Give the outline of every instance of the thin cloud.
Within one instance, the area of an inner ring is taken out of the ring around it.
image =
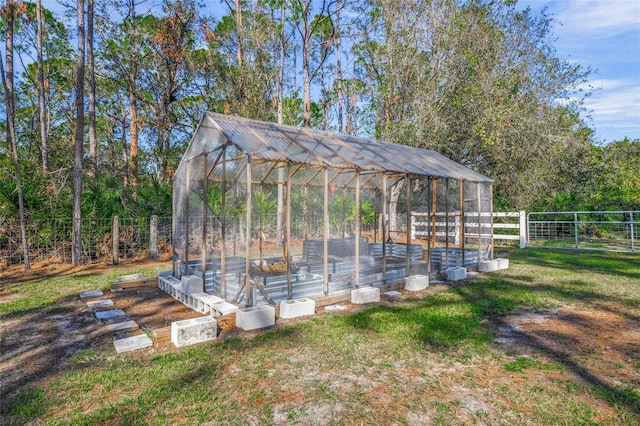
[[[596,0],[571,0],[556,4],[558,8],[555,14],[556,19],[562,26],[558,28],[558,32],[578,34],[588,37],[612,37],[619,34],[640,29],[640,2],[633,0],[600,1]]]

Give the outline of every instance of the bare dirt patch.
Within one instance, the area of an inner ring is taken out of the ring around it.
[[[514,412],[526,414],[526,410],[516,409],[528,395],[520,395],[533,382],[547,387],[551,378],[554,386],[570,380],[593,385],[615,392],[620,384],[640,383],[640,333],[638,308],[627,305],[617,299],[583,306],[565,306],[546,310],[517,309],[506,316],[492,318],[487,322],[494,336],[496,350],[504,355],[504,359],[488,364],[449,364],[425,354],[418,364],[394,365],[392,378],[383,362],[372,359],[368,368],[376,369],[380,374],[335,374],[339,366],[317,371],[309,368],[306,359],[319,355],[306,353],[304,348],[297,348],[290,355],[285,371],[301,366],[295,379],[285,391],[272,398],[275,420],[282,423],[303,404],[311,384],[328,395],[327,402],[307,407],[300,415],[304,418],[326,418],[349,408],[335,401],[346,401],[350,395],[365,393],[372,395],[370,402],[374,410],[403,412],[402,400],[394,392],[398,382],[414,383],[424,400],[443,402],[434,408],[461,407],[454,417],[459,424],[481,421],[480,413],[488,413],[515,423],[527,424],[526,417],[512,417]],[[85,367],[73,361],[74,357],[93,353],[103,357],[117,356],[112,344],[113,336],[99,332],[103,326],[84,302],[77,296],[64,300],[56,306],[0,322],[0,374],[2,378],[1,400],[7,405],[24,390],[42,386],[60,374]],[[138,322],[142,333],[168,326],[174,321],[201,316],[157,288],[139,287],[103,295],[115,301],[112,309],[122,309],[129,319]],[[560,366],[561,370],[537,371],[531,375],[505,373],[503,363],[518,357],[534,359]],[[413,298],[427,298],[452,286],[434,283],[425,291],[414,293],[401,291],[399,296],[383,297],[381,303],[391,306]],[[583,397],[599,412],[595,422],[616,419],[616,409],[588,395]],[[177,350],[169,341],[126,355],[142,358]],[[436,418],[433,409],[406,417],[415,424],[435,423]],[[221,330],[219,339],[235,335],[252,336],[261,331],[245,332],[230,328]],[[342,303],[340,312],[350,313],[367,307]],[[282,376],[259,378],[267,384],[264,389],[271,389],[276,380],[284,381]],[[18,299],[21,293],[0,293],[0,301]],[[276,327],[289,326],[309,319],[279,321]],[[513,390],[511,398],[496,394],[497,387]],[[51,273],[73,274],[79,270],[62,268]],[[474,388],[470,388],[460,376],[473,377]],[[43,277],[26,275],[18,279],[24,282]],[[258,395],[259,401],[242,401],[249,406],[259,405],[263,397]],[[506,413],[504,418],[495,413],[501,410]],[[319,313],[336,310],[324,307]],[[97,265],[98,270],[106,269],[106,265]],[[231,371],[231,375],[243,373]]]

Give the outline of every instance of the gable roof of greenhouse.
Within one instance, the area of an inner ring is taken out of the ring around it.
[[[316,165],[344,169],[353,169],[383,173],[395,173],[453,179],[474,182],[491,183],[491,179],[445,157],[435,151],[347,135],[253,120],[239,117],[207,112],[203,117],[193,137],[184,159],[193,158],[224,144],[230,144],[243,153],[255,159]],[[225,136],[221,141],[220,132]]]

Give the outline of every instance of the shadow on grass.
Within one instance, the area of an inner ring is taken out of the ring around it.
[[[634,392],[614,387],[572,358],[574,337],[553,330],[556,340],[564,343],[565,350],[556,350],[531,333],[516,329],[504,320],[505,308],[509,311],[516,307],[532,305],[522,296],[533,294],[565,301],[579,301],[586,304],[597,305],[598,308],[640,323],[640,318],[636,315],[612,309],[600,304],[603,300],[624,306],[628,303],[627,299],[601,294],[596,291],[582,288],[591,286],[581,279],[573,279],[556,285],[540,284],[532,284],[528,278],[512,277],[496,280],[494,276],[468,285],[455,287],[451,290],[473,305],[480,316],[488,319],[498,329],[510,329],[509,336],[533,351],[553,359],[565,367],[584,382],[594,387],[596,393],[606,398],[612,405],[623,405],[636,415],[640,415],[640,395]],[[592,324],[575,315],[570,315],[562,319],[581,326],[587,331]],[[628,358],[633,359],[633,354],[627,353]],[[580,266],[580,270],[586,273],[584,266]],[[540,262],[548,267],[547,262]]]
[[[526,248],[528,249],[508,251],[511,259],[523,262],[532,265],[551,268],[562,268],[563,270],[579,272],[595,272],[633,279],[640,279],[640,253],[626,253],[588,252],[577,250],[559,250],[532,248]]]
[[[375,333],[383,333],[444,351],[455,347],[483,350],[491,343],[492,335],[485,321],[505,327],[510,327],[503,317],[521,306],[544,308],[549,299],[564,301],[576,300],[586,304],[599,302],[604,298],[579,274],[588,274],[592,267],[586,261],[575,261],[568,266],[578,273],[577,277],[555,285],[541,284],[531,275],[488,275],[476,281],[455,286],[428,299],[407,301],[391,306],[377,305],[352,314],[339,314],[323,323],[345,325],[348,329],[369,330]],[[73,419],[82,424],[94,424],[116,419],[121,424],[135,424],[157,415],[158,422],[171,422],[172,418],[164,419],[172,405],[177,410],[195,410],[191,416],[198,418],[197,404],[219,404],[217,416],[232,424],[234,419],[226,416],[225,408],[235,401],[217,401],[215,379],[221,375],[224,366],[243,362],[241,352],[268,346],[304,344],[309,325],[302,323],[268,331],[249,339],[235,337],[223,342],[160,356],[148,360],[126,361],[135,365],[128,374],[135,375],[134,369],[153,377],[150,382],[131,397],[124,398],[113,403],[108,402],[89,414]],[[561,351],[554,349],[532,334],[513,329],[514,335],[520,343],[555,360],[583,381],[594,387],[597,394],[611,403],[623,406],[635,415],[640,415],[640,398],[637,394],[614,387],[571,357],[571,347]],[[46,354],[51,357],[13,390],[24,396],[3,404],[2,413],[17,413],[26,404],[39,402],[41,395],[29,385],[37,379],[53,375],[57,371],[71,372],[91,367],[91,364],[82,365],[66,363],[61,369],[51,369],[51,363],[58,362],[52,354]],[[553,254],[546,251],[530,251],[528,255],[521,255],[518,260],[548,268],[566,268],[562,262],[558,263]],[[597,262],[603,273],[616,274],[615,270],[623,270],[628,278],[640,279],[632,267],[621,266],[619,261],[608,264],[614,271],[607,270],[606,263]],[[628,300],[607,295],[607,300],[624,304]],[[170,369],[161,368],[163,363],[179,363]],[[228,411],[233,415],[241,410],[232,406]],[[22,313],[29,316],[38,315],[34,310]],[[129,377],[128,381],[135,381],[137,377]],[[37,415],[44,415],[41,408]],[[2,398],[9,395],[3,391]],[[599,255],[589,254],[597,259]],[[179,412],[175,418],[182,418]]]

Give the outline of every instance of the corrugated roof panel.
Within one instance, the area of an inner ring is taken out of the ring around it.
[[[212,113],[207,113],[199,127],[214,127],[220,129],[226,138],[241,151],[253,157],[304,164],[326,165],[341,168],[394,172],[405,174],[448,178],[479,182],[492,182],[492,180],[433,151],[402,145],[394,144],[351,136],[271,123]]]

